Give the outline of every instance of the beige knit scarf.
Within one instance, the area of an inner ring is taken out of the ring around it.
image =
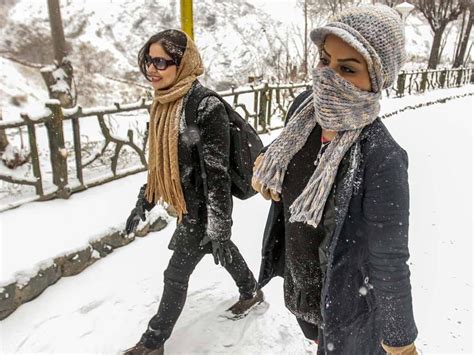
[[[177,71],[177,75],[173,84],[170,88],[155,91],[150,113],[148,172],[146,196],[149,201],[157,203],[164,202],[175,209],[179,222],[187,212],[186,205],[182,188],[179,167],[178,147],[179,121],[182,113],[184,97],[191,87],[196,78],[204,72],[201,58],[194,42],[187,35],[187,46]]]

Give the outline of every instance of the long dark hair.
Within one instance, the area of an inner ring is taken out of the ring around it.
[[[138,65],[141,72],[145,77],[149,81],[151,81],[148,75],[147,70],[147,64],[145,58],[145,56],[149,54],[150,46],[155,43],[160,44],[164,50],[171,58],[175,62],[177,66],[179,66],[187,45],[187,38],[185,34],[179,30],[175,30],[171,29],[162,31],[150,37],[150,38],[143,46],[139,51],[138,56]]]

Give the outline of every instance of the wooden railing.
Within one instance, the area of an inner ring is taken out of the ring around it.
[[[473,68],[464,68],[451,69],[444,69],[422,70],[407,72],[402,70],[398,76],[397,81],[392,89],[389,90],[388,95],[394,95],[398,97],[425,92],[430,90],[457,87],[474,82],[474,73]]]
[[[79,191],[146,170],[147,130],[148,112],[151,102],[141,98],[139,102],[131,104],[118,104],[108,107],[62,109],[57,101],[51,100],[47,102],[44,112],[36,115],[22,114],[20,119],[13,121],[0,121],[0,128],[6,131],[10,141],[16,145],[27,143],[29,158],[26,164],[14,170],[10,170],[0,162],[0,211],[34,200],[45,200],[58,197],[67,199],[71,193]],[[293,84],[272,84],[264,83],[259,85],[219,92],[237,111],[261,133],[282,127],[284,118],[290,104],[298,93],[311,87],[311,83]],[[441,88],[456,87],[474,82],[473,68],[428,70],[400,73],[393,87],[384,93],[388,96],[399,97]],[[128,123],[129,126],[125,133],[124,127]]]

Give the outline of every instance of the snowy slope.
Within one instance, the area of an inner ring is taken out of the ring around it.
[[[139,72],[136,63],[136,57],[139,49],[151,35],[163,29],[180,27],[178,1],[123,0],[119,1],[101,0],[97,1],[61,1],[61,9],[66,39],[70,46],[70,57],[75,68],[80,104],[107,105],[115,101],[133,101],[143,93],[143,88],[132,85],[125,85],[107,79],[113,78],[147,85]],[[262,75],[264,68],[267,75],[272,73],[272,58],[269,46],[275,47],[281,45],[276,39],[278,24],[271,21],[269,15],[255,8],[250,1],[220,1],[203,0],[195,2],[195,35],[207,70],[203,80],[217,89],[229,88],[231,83],[240,84],[247,82],[248,75]],[[46,1],[19,0],[10,10],[7,23],[0,25],[1,36],[0,51],[14,57],[19,57],[24,61],[34,63],[50,63],[52,59]],[[9,76],[20,64],[10,62],[2,72],[0,79],[0,90],[4,107],[9,105],[8,99],[15,94],[6,83],[19,80],[14,76]],[[35,83],[25,94],[45,89]]]
[[[66,39],[70,46],[70,57],[74,65],[80,104],[84,106],[99,105],[108,105],[114,102],[133,102],[146,91],[142,86],[147,84],[138,71],[136,64],[136,55],[140,47],[152,34],[164,29],[179,27],[179,0],[108,0],[84,1],[62,0],[61,7]],[[263,76],[267,79],[276,78],[286,64],[287,56],[294,65],[300,65],[303,40],[303,15],[295,0],[257,0],[195,0],[194,4],[195,24],[195,37],[206,67],[204,82],[218,90],[228,89],[231,84],[238,86],[247,82],[249,76]],[[53,61],[46,1],[19,0],[15,2],[7,1],[0,10],[5,21],[0,21],[0,56],[13,57],[34,64],[48,64]],[[31,110],[48,95],[38,71],[0,57],[0,104],[6,120],[15,118],[15,102],[24,110]],[[407,21],[407,50],[409,59],[416,62],[407,64],[407,68],[424,67],[429,54],[432,36],[429,26],[419,17],[410,14]],[[443,60],[450,60],[457,33],[455,25],[449,35]],[[317,19],[310,19],[312,23],[322,22]]]

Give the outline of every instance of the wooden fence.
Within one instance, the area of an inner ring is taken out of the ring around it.
[[[29,155],[28,162],[19,169],[11,170],[0,164],[0,211],[11,208],[30,201],[57,198],[68,198],[71,193],[79,191],[146,170],[147,132],[145,128],[151,102],[141,98],[139,102],[131,104],[118,104],[108,107],[62,109],[57,101],[52,100],[46,103],[45,112],[36,116],[24,114],[16,121],[0,121],[0,126],[13,141],[21,141]],[[264,83],[259,85],[219,92],[237,111],[261,133],[281,127],[289,105],[300,92],[311,87],[311,83],[293,84],[274,84]],[[400,97],[436,89],[457,87],[474,82],[473,68],[426,70],[408,72],[402,71],[393,87],[384,93],[388,96]],[[129,128],[124,136],[115,132],[110,122],[119,122],[124,115],[135,120],[135,129]],[[91,121],[95,122],[97,138],[90,140],[88,134],[84,133],[83,126],[90,126]],[[42,130],[42,144],[38,140],[38,130]]]

